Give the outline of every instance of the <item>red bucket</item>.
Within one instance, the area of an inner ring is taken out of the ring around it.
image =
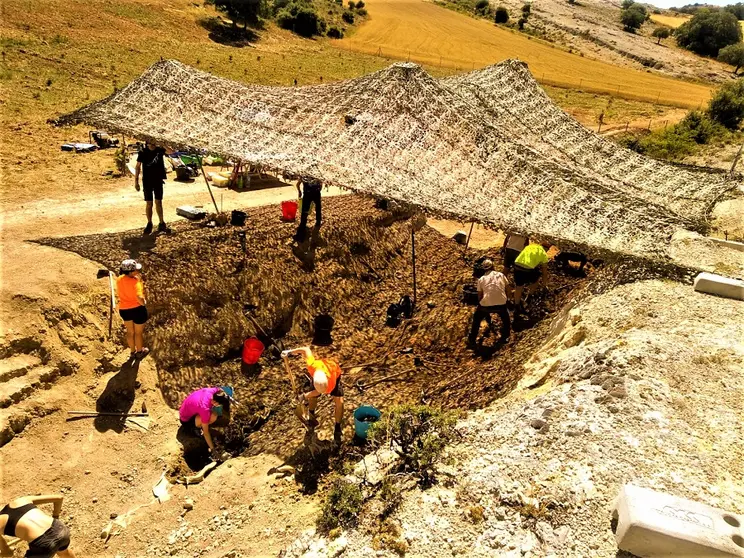
[[[242,359],[245,364],[252,365],[257,363],[263,352],[265,347],[261,341],[254,337],[250,337],[244,341],[242,356]]]
[[[291,200],[281,202],[282,216],[283,220],[292,221],[296,219],[298,205],[297,201]]]

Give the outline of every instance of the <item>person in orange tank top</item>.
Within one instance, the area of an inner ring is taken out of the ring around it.
[[[341,423],[343,416],[344,391],[341,380],[342,370],[336,361],[331,359],[317,359],[308,346],[282,352],[282,356],[287,356],[293,353],[304,353],[306,362],[306,374],[314,389],[304,394],[303,397],[307,404],[309,411],[308,425],[312,431],[319,423],[315,415],[319,394],[329,394],[334,400],[334,444],[337,449],[341,446]]]
[[[148,319],[144,289],[141,273],[142,265],[131,258],[121,262],[120,273],[116,283],[119,313],[125,325],[127,343],[131,352],[130,359],[142,359],[149,353],[149,349],[144,346],[143,336],[145,323]]]

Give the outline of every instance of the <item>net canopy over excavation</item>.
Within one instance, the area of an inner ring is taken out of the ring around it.
[[[720,194],[736,185],[719,177],[655,163],[583,136],[573,129],[577,145],[562,149],[560,139],[547,133],[551,125],[520,121],[520,110],[508,115],[501,105],[500,95],[488,90],[519,78],[529,90],[531,78],[522,63],[511,61],[458,80],[436,80],[415,64],[400,63],[368,75],[338,83],[301,87],[249,86],[208,74],[175,61],[160,61],[119,92],[59,119],[58,123],[85,123],[138,138],[238,159],[281,172],[320,179],[323,183],[414,204],[428,212],[548,239],[561,246],[599,255],[623,254],[658,260],[669,260],[669,241],[677,230],[705,231],[705,214]],[[545,117],[562,118],[559,108],[544,110]],[[504,69],[515,77],[504,80],[488,77],[502,75]],[[593,150],[586,157],[574,151]],[[530,104],[516,96],[512,102]]]

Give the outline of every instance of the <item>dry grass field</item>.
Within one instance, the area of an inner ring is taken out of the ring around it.
[[[651,21],[655,23],[669,27],[674,29],[682,25],[686,21],[691,18],[688,16],[675,16],[667,15],[651,14]]]
[[[655,74],[618,67],[596,60],[576,55],[518,32],[498,27],[488,21],[475,19],[422,0],[371,0],[366,4],[371,18],[352,34],[339,42],[342,47],[367,54],[407,59],[437,67],[450,67],[461,71],[492,64],[507,58],[518,58],[528,62],[532,72],[540,82],[590,91],[690,108],[705,104],[710,98],[711,90],[710,86],[667,78]]]

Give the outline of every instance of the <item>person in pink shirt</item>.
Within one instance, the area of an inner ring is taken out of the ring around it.
[[[229,412],[230,401],[234,390],[228,386],[223,387],[209,387],[198,389],[187,396],[181,405],[179,411],[179,416],[182,426],[190,427],[198,431],[200,428],[211,453],[215,453],[215,445],[212,439],[209,428],[225,411]]]

